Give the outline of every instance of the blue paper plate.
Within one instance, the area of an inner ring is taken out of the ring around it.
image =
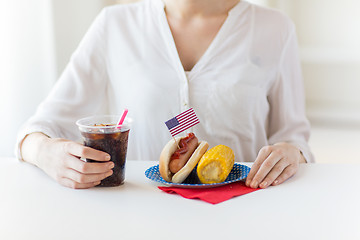
[[[251,169],[247,166],[237,163],[235,163],[229,175],[225,181],[221,183],[205,184],[200,183],[196,173],[196,169],[195,168],[192,172],[184,182],[179,184],[165,181],[160,175],[159,169],[159,165],[156,165],[151,167],[145,171],[145,176],[149,179],[166,185],[174,187],[191,188],[207,188],[220,186],[235,182],[242,180],[246,178],[250,170]]]

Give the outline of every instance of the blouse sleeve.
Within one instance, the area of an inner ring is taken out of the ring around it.
[[[80,137],[79,132],[75,123],[77,119],[98,113],[103,110],[102,106],[104,105],[108,80],[106,68],[106,26],[105,24],[106,12],[104,9],[97,17],[73,54],[68,65],[50,93],[47,97],[38,107],[36,112],[20,129],[18,133],[16,148],[16,155],[21,160],[20,145],[27,134],[37,132],[41,132],[51,137],[58,137],[76,140]]]
[[[305,106],[305,101],[303,81],[301,69],[298,52],[297,36],[296,35],[294,26],[293,25],[283,50],[278,69],[278,74],[268,96],[270,105],[269,132],[269,143],[274,144],[280,142],[287,142],[292,144],[299,148],[307,162],[314,162],[313,156],[308,145],[308,141],[310,136],[310,125],[306,117]]]

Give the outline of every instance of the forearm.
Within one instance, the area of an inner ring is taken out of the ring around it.
[[[40,155],[41,150],[44,146],[44,144],[49,138],[48,136],[42,133],[38,132],[34,133],[32,133],[26,136],[21,145],[20,146],[20,150],[21,156],[23,160],[34,165],[38,166],[39,155]]]

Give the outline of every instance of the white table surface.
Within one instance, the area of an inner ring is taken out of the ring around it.
[[[0,158],[0,239],[28,239],[47,240],[60,239],[64,240],[79,239],[166,239],[171,240],[182,239],[285,239],[360,239],[360,165],[320,164],[303,164],[296,175],[282,185],[261,190],[214,205],[198,200],[189,200],[176,195],[167,194],[157,189],[157,184],[144,177],[144,170],[157,163],[152,161],[127,161],[126,183],[122,186],[114,188],[94,188],[86,190],[73,190],[61,186],[35,167],[10,158]]]

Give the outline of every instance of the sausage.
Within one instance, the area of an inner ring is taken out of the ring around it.
[[[196,136],[192,133],[190,133],[187,137],[183,138],[180,140],[179,145],[180,149],[176,150],[171,157],[169,164],[169,168],[170,172],[174,174],[184,167],[191,156],[196,149],[198,145],[198,140]]]
[[[206,141],[200,141],[199,143],[194,133],[189,133],[187,137],[179,137],[172,139],[166,144],[161,152],[159,159],[159,171],[162,178],[167,182],[180,183],[184,182],[185,180],[194,169],[201,158],[208,149],[209,145]],[[172,171],[169,170],[171,166]]]

